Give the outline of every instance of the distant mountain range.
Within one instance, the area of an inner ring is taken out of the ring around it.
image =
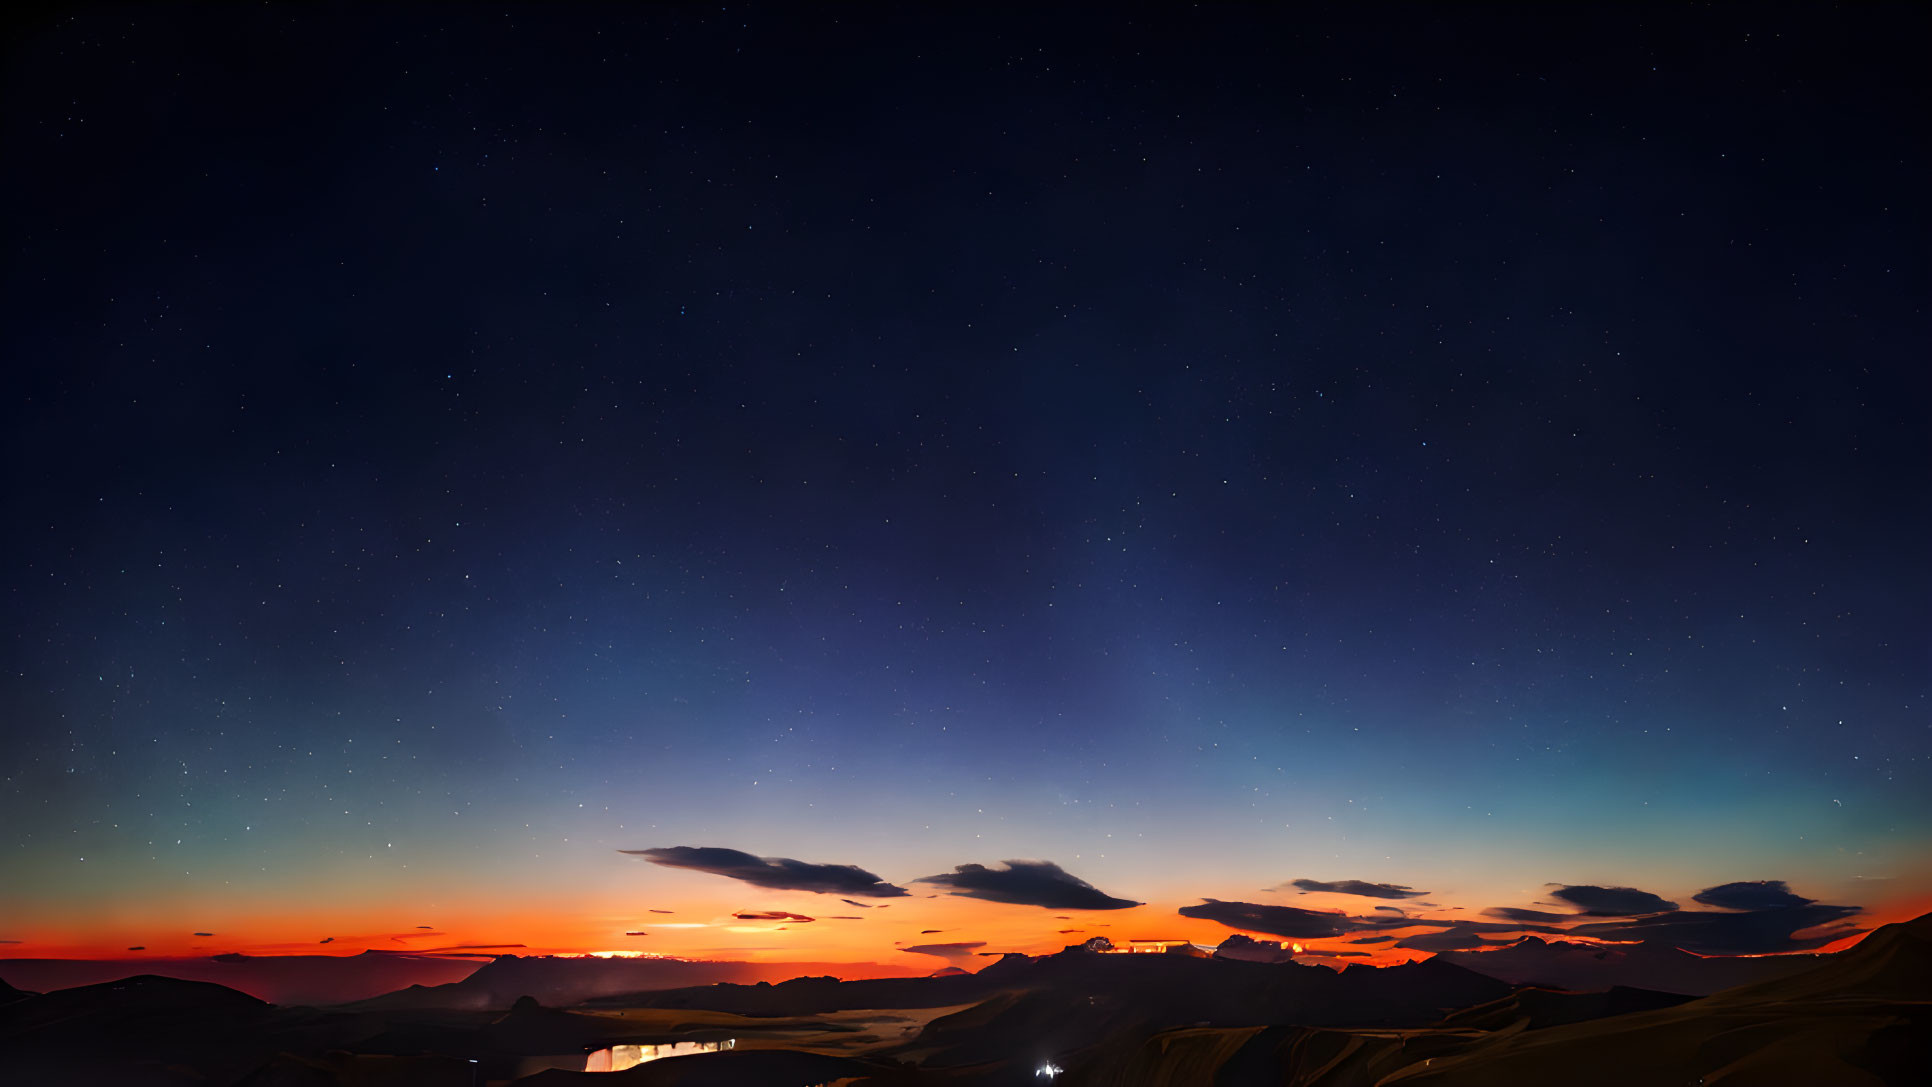
[[[893,968],[857,963],[761,963],[660,958],[528,957],[511,954],[499,956],[458,981],[434,986],[417,985],[347,1005],[361,1010],[376,1011],[440,1008],[471,1010],[504,1009],[522,996],[530,996],[549,1006],[568,1006],[618,994],[725,983],[755,983],[820,971],[829,973],[890,972]],[[922,968],[901,966],[900,972],[916,976]]]
[[[1435,957],[1515,985],[1532,985],[1574,990],[1599,990],[1619,986],[1701,996],[1739,985],[1793,974],[1817,965],[1825,956],[1810,954],[1745,957],[1702,957],[1667,944],[1651,943],[1601,946],[1528,937],[1488,951],[1445,951]]]
[[[254,956],[241,954],[141,960],[0,959],[0,975],[28,989],[50,991],[122,979],[136,972],[223,985],[278,1004],[332,1004],[366,998],[417,984],[441,984],[458,980],[477,970],[482,960],[366,950],[363,954],[343,956],[303,955]]]
[[[1500,1084],[1881,1084],[1918,1082],[1932,1058],[1932,914],[1879,929],[1843,954],[1774,959],[1685,961],[1641,944],[1611,949],[1530,940],[1470,958],[1493,970],[1606,975],[1652,970],[1681,984],[1708,984],[1720,968],[1758,972],[1759,977],[1704,997],[1621,985],[1582,991],[1514,984],[1461,965],[1454,953],[1399,967],[1344,969],[1175,955],[1103,955],[1077,947],[1041,958],[1009,954],[976,974],[849,981],[807,976],[773,984],[713,983],[600,996],[571,1010],[547,1007],[523,988],[562,994],[691,978],[697,965],[667,960],[500,958],[462,981],[328,1009],[276,1007],[218,985],[147,976],[32,995],[0,982],[0,1083],[347,1087],[364,1083],[683,1086],[752,1082],[777,1087],[846,1080],[858,1087],[1025,1084],[1049,1064],[1070,1084],[1170,1087],[1211,1083],[1221,1087],[1473,1087]],[[674,1056],[585,1080],[586,1054],[615,1046],[729,1038],[731,1051]],[[883,1026],[861,1034],[852,1017]]]

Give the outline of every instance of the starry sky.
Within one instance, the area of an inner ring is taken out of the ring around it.
[[[88,956],[521,944],[533,949],[891,963],[905,946],[1041,951],[1089,935],[1374,939],[1397,909],[1504,924],[1434,928],[1444,948],[1508,924],[1686,926],[1767,908],[1860,928],[1932,903],[1932,716],[1928,716],[1927,168],[1914,6],[1475,14],[1406,6],[1324,16],[1235,8],[1124,14],[746,6],[53,7],[8,26],[4,68],[5,666],[0,688],[0,955]]]

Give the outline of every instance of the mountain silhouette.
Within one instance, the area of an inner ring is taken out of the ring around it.
[[[191,1082],[168,1070],[174,1066],[193,1067],[227,1083],[274,1055],[275,1047],[260,1030],[274,1011],[271,1006],[243,993],[210,983],[141,975],[114,981],[21,997],[0,1005],[0,1083],[119,1084]]]
[[[1625,945],[1601,946],[1528,936],[1495,949],[1446,951],[1434,957],[1515,985],[1530,985],[1573,991],[1593,991],[1624,987],[1700,996],[1742,984],[1797,973],[1821,961],[1817,955],[1703,957],[1667,944],[1652,942]]]
[[[18,989],[0,979],[0,1006],[37,994]]]
[[[1932,914],[1910,922],[1883,926],[1846,952],[1816,960],[1800,972],[1748,984],[1670,1008],[1529,1032],[1493,1035],[1463,1052],[1408,1071],[1401,1080],[1405,1087],[1457,1087],[1506,1083],[1561,1082],[1579,1087],[1632,1083],[1879,1084],[1920,1082],[1932,1052]]]

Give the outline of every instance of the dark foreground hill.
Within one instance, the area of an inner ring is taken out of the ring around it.
[[[1460,1010],[1445,1017],[1439,1025],[1447,1028],[1495,1031],[1519,1026],[1531,1030],[1677,1006],[1697,998],[1678,994],[1616,986],[1603,992],[1574,992],[1525,986],[1498,1000]]]
[[[145,975],[25,997],[0,1005],[0,1083],[115,1084],[230,1082],[272,1057],[278,1049],[262,1029],[274,1015],[274,1008],[245,994],[213,984]]]

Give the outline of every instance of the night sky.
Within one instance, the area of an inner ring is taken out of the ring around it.
[[[1928,358],[1924,7],[1874,5],[1475,13],[1405,6],[1329,16],[1238,8],[1143,13],[768,7],[344,7],[54,8],[8,26],[4,69],[5,665],[0,705],[0,954],[56,956],[526,943],[529,949],[892,963],[900,946],[1042,951],[1090,935],[1374,939],[1398,909],[1494,924],[1427,927],[1417,953],[1536,923],[1655,929],[1706,951],[1790,950],[1816,922],[1861,928],[1924,910],[1932,893]],[[1794,911],[1768,944],[1697,936],[1764,909]]]

